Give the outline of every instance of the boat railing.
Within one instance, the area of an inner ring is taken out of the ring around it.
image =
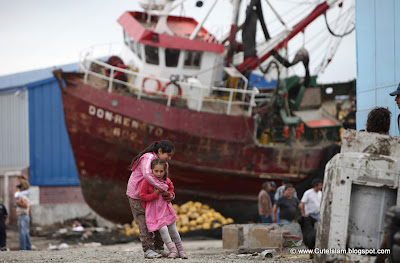
[[[119,54],[121,51],[123,45],[119,42],[113,42],[113,43],[94,45],[93,45],[81,51],[80,54],[79,58],[80,64],[84,63],[86,59],[90,57],[93,58],[107,58],[112,54]]]
[[[156,97],[164,97],[167,101],[167,105],[171,106],[172,101],[176,99],[176,95],[171,92],[154,91],[150,94],[144,91],[143,85],[135,85],[135,80],[138,78],[144,80],[145,78],[149,79],[153,79],[162,84],[162,86],[172,82],[170,79],[162,78],[155,76],[151,76],[137,72],[133,70],[116,67],[90,56],[91,52],[89,50],[80,62],[80,69],[84,74],[84,81],[87,82],[90,75],[95,76],[104,80],[108,81],[107,91],[111,93],[116,85],[113,84],[119,84],[126,87],[136,95],[138,99],[145,97],[155,98]],[[256,88],[249,90],[245,89],[241,89],[221,87],[207,86],[200,84],[181,81],[175,81],[174,84],[186,89],[187,90],[196,90],[198,91],[195,96],[190,96],[186,94],[181,95],[178,97],[194,102],[190,108],[190,109],[200,111],[205,111],[203,106],[205,102],[212,103],[226,104],[226,109],[225,113],[228,115],[232,115],[232,107],[238,105],[243,108],[247,108],[247,115],[251,117],[253,108],[256,106],[256,95],[260,93]],[[127,77],[127,81],[114,78],[114,74],[116,71],[125,73]],[[110,72],[107,77],[102,71],[97,72],[92,69],[94,64]],[[223,98],[210,95],[209,94],[222,93],[228,94],[228,96],[223,96]],[[257,103],[264,99],[257,98]],[[236,97],[241,97],[241,100],[237,100]]]
[[[263,101],[268,101],[272,100],[272,99],[274,95],[273,93],[258,93],[260,94],[256,94],[255,99],[254,99],[256,103],[265,102]]]

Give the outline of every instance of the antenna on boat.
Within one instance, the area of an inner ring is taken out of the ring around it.
[[[237,27],[238,22],[239,12],[240,8],[241,0],[234,0],[232,1],[233,9],[233,14],[232,19],[231,28],[229,36],[229,40],[230,46],[226,60],[226,65],[230,65],[232,63],[233,65],[233,55],[236,49],[236,34],[238,30],[238,25]]]
[[[168,28],[167,21],[169,13],[172,9],[171,10],[172,1],[166,1],[166,2],[163,8],[163,9],[160,13],[158,19],[158,21],[155,27],[154,32],[161,34],[175,35],[169,27]]]
[[[157,23],[153,31],[160,34],[165,34],[174,35],[173,31],[169,28],[167,22],[168,16],[172,10],[178,7],[183,5],[186,0],[182,0],[178,1],[174,0],[140,0],[139,2],[141,6],[145,11],[148,14],[147,23],[150,24],[152,15],[157,15],[158,19]],[[197,1],[196,6],[200,7],[203,5],[203,1]]]
[[[292,28],[289,28],[282,18],[276,10],[269,1],[270,0],[266,0],[266,1],[270,8],[278,19],[283,26],[288,30],[292,30]]]
[[[165,5],[171,0],[139,0],[139,5],[144,9],[146,13],[150,13],[151,11],[158,10],[163,10]]]

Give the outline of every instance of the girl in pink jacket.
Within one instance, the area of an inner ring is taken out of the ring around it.
[[[177,229],[176,223],[177,217],[171,203],[165,200],[159,190],[152,186],[146,180],[141,184],[140,195],[142,205],[145,209],[146,224],[149,232],[158,231],[160,232],[162,239],[167,246],[170,252],[168,256],[170,258],[175,258],[180,257],[185,259],[189,258],[183,249],[181,239]],[[171,181],[167,176],[167,162],[161,159],[154,159],[151,163],[151,168],[154,175],[158,180],[168,185],[168,192],[172,194],[174,187]]]
[[[164,199],[171,202],[174,198],[174,194],[169,192],[167,184],[158,180],[153,174],[151,168],[151,162],[155,159],[161,159],[166,161],[170,160],[175,152],[175,148],[171,141],[164,140],[154,142],[134,158],[132,162],[132,172],[129,179],[126,192],[134,219],[139,229],[142,246],[145,258],[151,258],[166,257],[170,254],[164,250],[164,243],[159,232],[149,232],[146,224],[145,211],[140,200],[140,185],[145,181],[160,191]]]

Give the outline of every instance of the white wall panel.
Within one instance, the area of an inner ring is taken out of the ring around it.
[[[29,167],[29,129],[28,106],[28,91],[20,90],[15,92],[0,94],[0,168],[17,167]]]

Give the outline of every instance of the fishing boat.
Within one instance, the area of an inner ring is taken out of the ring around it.
[[[137,154],[154,141],[168,139],[174,143],[176,151],[170,163],[170,177],[174,184],[177,204],[190,200],[207,203],[227,217],[232,217],[238,222],[252,220],[257,213],[257,195],[263,182],[267,180],[280,181],[285,178],[300,185],[316,175],[336,152],[335,142],[339,140],[340,122],[321,107],[320,89],[316,84],[316,77],[310,75],[308,68],[309,60],[307,51],[302,47],[291,63],[280,50],[285,50],[289,41],[304,30],[313,20],[327,12],[337,1],[322,1],[303,19],[293,26],[287,25],[282,33],[270,38],[262,13],[260,1],[251,1],[243,25],[237,23],[241,0],[232,1],[234,14],[229,36],[219,39],[203,27],[204,21],[198,22],[193,18],[170,15],[171,11],[182,5],[184,1],[158,0],[154,1],[139,1],[144,11],[127,11],[117,20],[123,29],[123,43],[119,45],[95,46],[83,52],[79,72],[53,71],[61,86],[65,121],[74,155],[83,195],[88,205],[101,216],[117,223],[131,222],[132,218],[125,192],[130,173],[130,162]],[[301,61],[306,71],[303,77],[281,77],[283,70]],[[259,52],[255,45],[255,28],[258,20],[262,23],[265,39],[263,46],[265,53]],[[244,43],[237,40],[236,35],[242,29]],[[206,19],[217,1],[209,6]],[[197,1],[196,6],[202,6],[202,1]],[[260,74],[253,74],[257,68]]]

